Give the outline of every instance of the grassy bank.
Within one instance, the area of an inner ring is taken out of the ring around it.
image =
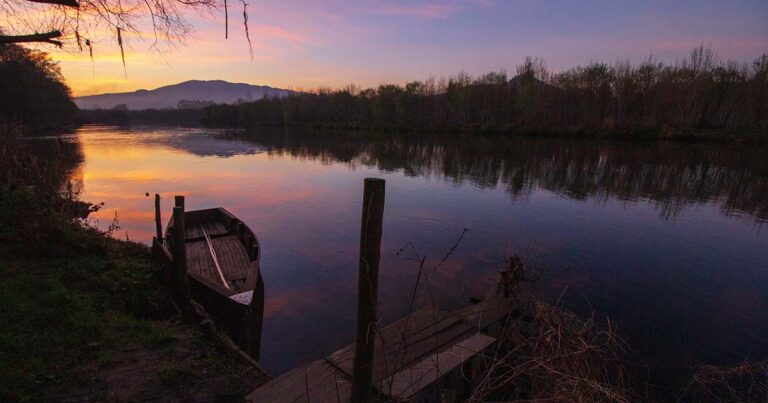
[[[86,400],[111,401],[142,400],[187,401],[210,401],[218,391],[233,384],[251,389],[264,380],[247,370],[246,364],[221,350],[195,326],[182,322],[169,297],[160,267],[146,246],[117,240],[87,225],[83,219],[94,206],[79,202],[68,191],[63,195],[51,190],[58,181],[44,179],[42,173],[56,167],[62,170],[64,157],[38,160],[26,154],[15,154],[14,175],[8,174],[9,159],[4,160],[4,181],[0,188],[0,340],[0,401]],[[19,152],[19,148],[5,145],[3,155],[7,158],[11,148]]]

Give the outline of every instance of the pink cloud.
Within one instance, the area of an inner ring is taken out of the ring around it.
[[[458,9],[454,4],[444,4],[430,3],[428,4],[420,5],[416,6],[412,5],[386,5],[374,8],[369,11],[375,14],[380,14],[416,17],[426,19],[441,19],[446,18],[452,14]]]
[[[307,39],[303,36],[296,33],[290,32],[282,28],[277,26],[265,25],[257,25],[252,29],[255,34],[263,36],[267,36],[279,39],[300,43],[306,43]]]

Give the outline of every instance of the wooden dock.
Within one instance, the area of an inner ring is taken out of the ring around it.
[[[504,291],[458,311],[446,312],[434,306],[424,307],[384,327],[379,327],[377,311],[378,276],[384,205],[384,180],[366,177],[361,221],[356,340],[328,356],[287,372],[247,394],[244,400],[252,402],[350,402],[440,400],[441,387],[461,378],[452,377],[458,372],[471,373],[482,367],[483,353],[497,344],[493,332],[514,310],[515,298],[508,298],[506,285]],[[158,195],[155,199],[157,236],[152,244],[157,253],[173,269],[176,298],[186,318],[203,318],[211,334],[217,338],[219,329],[230,335],[233,341],[245,349],[233,348],[255,368],[262,370],[257,361],[259,357],[264,304],[264,286],[259,270],[260,252],[259,241],[247,226],[223,208],[184,212],[184,196],[176,196],[173,217],[163,238]]]
[[[493,345],[496,339],[488,333],[489,327],[503,321],[513,309],[513,300],[497,296],[454,312],[446,312],[431,306],[423,308],[380,329],[376,335],[373,369],[373,380],[374,398],[383,401],[408,401],[425,394],[436,393],[435,387],[440,379],[467,364],[485,350]],[[247,402],[350,402],[355,343],[351,343],[325,358],[310,363],[287,372],[248,394],[246,398]]]

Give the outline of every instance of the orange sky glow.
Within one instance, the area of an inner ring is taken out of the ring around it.
[[[230,9],[229,39],[224,39],[224,15],[219,11],[205,17],[189,15],[194,34],[169,53],[153,52],[148,36],[127,38],[125,73],[116,41],[108,34],[95,43],[93,64],[87,53],[75,49],[51,50],[75,96],[149,89],[193,79],[208,80],[216,79],[294,89],[337,88],[350,84],[366,87],[380,84],[452,75],[462,71],[475,74],[501,70],[512,72],[525,56],[542,56],[552,70],[560,70],[596,60],[611,62],[621,60],[639,61],[651,55],[663,61],[673,61],[682,57],[699,44],[711,45],[721,57],[750,61],[768,49],[768,4],[761,1],[743,1],[733,5],[713,1],[645,2],[588,1],[584,2],[517,0],[502,1],[484,0],[357,1],[330,0],[277,2],[255,1],[249,3],[249,19],[253,50],[251,59],[239,8]]]

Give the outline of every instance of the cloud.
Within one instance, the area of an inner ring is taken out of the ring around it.
[[[308,42],[307,38],[299,34],[287,31],[281,27],[269,25],[255,25],[252,29],[255,35],[266,36],[283,40],[300,43],[304,43]]]
[[[443,19],[448,17],[457,11],[458,7],[453,4],[447,4],[430,3],[421,5],[398,5],[392,4],[379,6],[366,10],[370,13],[375,14],[402,16],[416,17],[429,20]]]
[[[404,4],[397,4],[393,3],[385,4],[379,4],[363,9],[363,11],[372,14],[412,17],[428,20],[436,20],[445,19],[455,14],[464,9],[475,6],[486,8],[492,7],[496,4],[494,0],[449,0],[441,2],[430,2],[422,4],[416,4],[412,3]]]

